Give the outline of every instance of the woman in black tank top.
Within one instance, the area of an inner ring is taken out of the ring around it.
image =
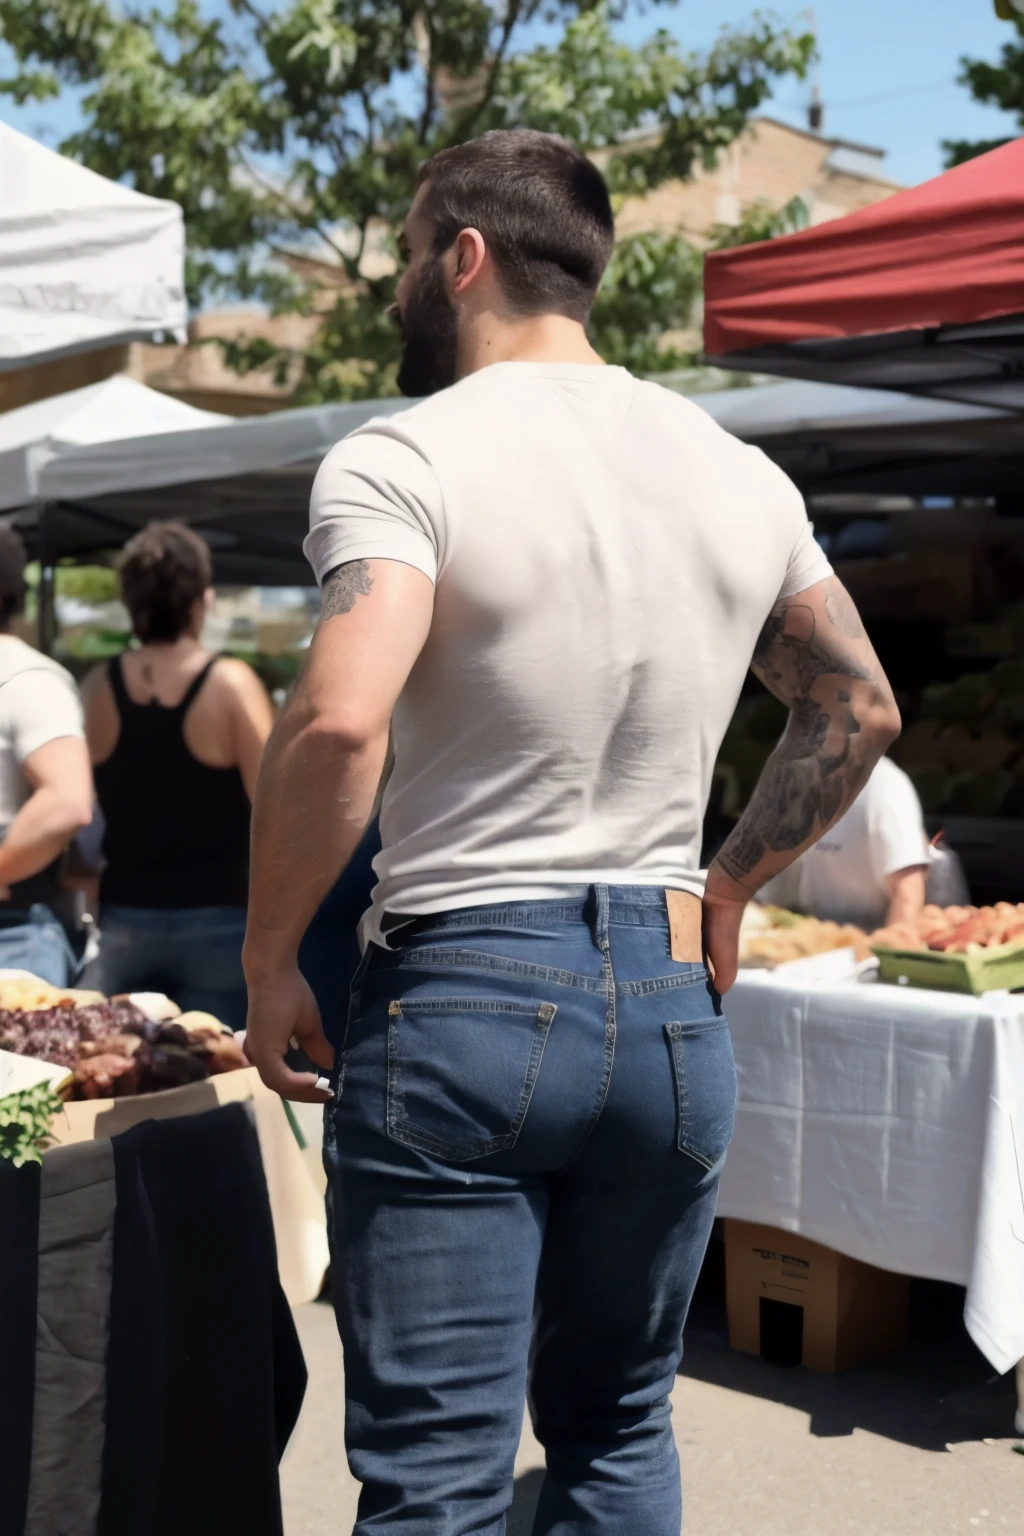
[[[120,585],[140,647],[90,675],[85,687],[86,726],[99,802],[106,825],[100,896],[101,987],[107,992],[163,990],[182,1006],[210,1012],[235,1029],[245,1026],[245,989],[240,962],[247,896],[250,799],[260,755],[271,724],[271,706],[257,677],[242,663],[209,655],[199,641],[210,589],[211,563],[206,543],[181,524],[152,524],[126,547]]]

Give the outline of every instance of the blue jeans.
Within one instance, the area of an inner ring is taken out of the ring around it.
[[[0,929],[0,968],[26,970],[57,987],[67,987],[74,979],[78,970],[78,963],[63,927],[49,908],[41,903],[29,908],[29,922],[17,926]]]
[[[186,1010],[209,1012],[233,1029],[244,1029],[247,997],[241,959],[246,919],[245,908],[216,907],[181,909],[148,909],[102,904],[99,915],[100,938],[99,987],[109,995],[134,991],[162,991]]]
[[[462,910],[419,921],[394,951],[371,947],[356,979],[326,1136],[326,1160],[333,1179],[336,1308],[345,1352],[347,1449],[352,1472],[363,1484],[355,1535],[498,1536],[504,1532],[526,1392],[547,1467],[534,1536],[678,1536],[682,1522],[679,1467],[671,1429],[669,1396],[681,1356],[683,1325],[713,1220],[719,1172],[733,1127],[735,1073],[728,1027],[704,966],[672,961],[664,896],[659,889],[590,887],[575,900]]]

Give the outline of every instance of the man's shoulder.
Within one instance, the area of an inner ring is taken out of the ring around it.
[[[0,686],[28,673],[44,673],[60,679],[66,686],[75,691],[76,685],[71,674],[61,663],[39,651],[18,637],[4,634],[0,639]]]

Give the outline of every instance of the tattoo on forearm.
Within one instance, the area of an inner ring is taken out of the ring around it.
[[[373,584],[367,561],[360,559],[336,567],[324,578],[321,595],[321,621],[350,612],[359,596],[369,595]]]
[[[791,709],[788,727],[767,763],[748,806],[717,857],[717,863],[736,883],[758,885],[766,875],[750,883],[749,877],[771,852],[791,853],[825,830],[859,794],[878,756],[877,743],[861,739],[862,727],[858,714],[867,702],[891,701],[887,683],[867,642],[855,606],[837,581],[825,599],[824,611],[832,629],[819,635],[814,610],[804,603],[779,603],[764,626],[755,649],[753,669]]]

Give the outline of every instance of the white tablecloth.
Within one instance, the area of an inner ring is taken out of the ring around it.
[[[965,1321],[973,1339],[998,1372],[1008,1371],[1024,1354],[1024,999],[997,992],[980,998],[860,983],[796,987],[766,973],[744,972],[726,1000],[737,1060],[739,1099],[735,1133],[721,1183],[718,1214],[796,1231],[855,1258],[894,1271],[966,1285]]]

